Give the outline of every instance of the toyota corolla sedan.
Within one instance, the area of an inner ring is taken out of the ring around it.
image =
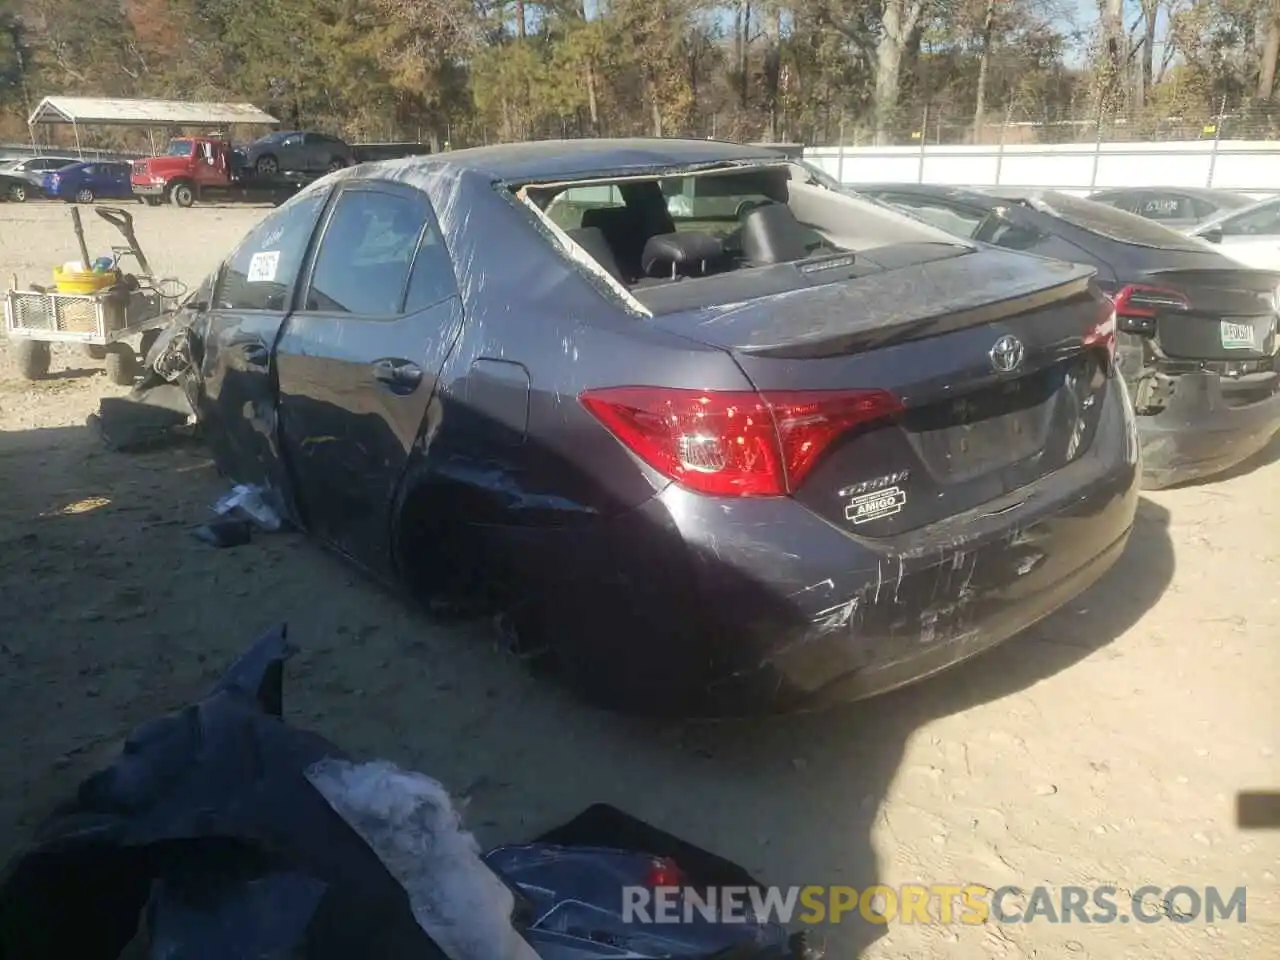
[[[887,207],[829,190],[769,149],[698,140],[585,140],[497,146],[356,166],[321,179],[265,218],[205,283],[149,358],[152,369],[184,385],[224,474],[264,489],[297,525],[371,572],[430,594],[481,598],[506,613],[523,643],[552,651],[573,686],[595,701],[619,709],[703,714],[792,709],[875,694],[938,671],[1011,637],[1075,597],[1108,570],[1124,550],[1138,504],[1139,450],[1133,410],[1115,364],[1116,316],[1087,268],[965,242]],[[708,194],[732,200],[694,217],[672,217],[663,182],[716,179]]]

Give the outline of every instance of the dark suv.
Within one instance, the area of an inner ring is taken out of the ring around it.
[[[327,172],[352,165],[355,161],[352,149],[344,140],[326,134],[308,131],[278,131],[260,138],[237,152],[237,159],[241,165],[262,176],[268,176],[283,172],[298,173]]]

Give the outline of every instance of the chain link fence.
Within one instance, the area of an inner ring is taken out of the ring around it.
[[[943,106],[924,107],[899,113],[878,137],[874,119],[864,116],[841,117],[835,130],[818,131],[812,139],[814,146],[847,146],[972,145],[976,146],[1226,140],[1266,141],[1280,139],[1280,104],[1258,103],[1231,108],[1224,103],[1218,109],[1182,110],[1171,113],[1154,109],[1126,114],[1088,109],[1071,110],[1064,116],[1046,118],[1041,111],[1030,107],[987,110],[976,123],[975,111]]]

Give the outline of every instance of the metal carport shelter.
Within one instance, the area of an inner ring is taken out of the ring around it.
[[[32,131],[37,124],[70,124],[74,130],[77,150],[80,150],[79,125],[86,124],[161,127],[196,126],[226,126],[237,124],[276,126],[279,120],[249,103],[178,101],[151,99],[132,99],[53,96],[43,98],[30,115],[28,123]]]

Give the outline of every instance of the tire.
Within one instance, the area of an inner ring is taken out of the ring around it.
[[[266,154],[261,156],[255,161],[254,168],[256,174],[260,176],[272,176],[279,173],[279,164],[277,158],[271,154]]]
[[[50,367],[51,355],[49,342],[33,340],[23,338],[13,341],[14,361],[20,375],[24,379],[31,381],[39,380],[47,375]]]
[[[30,198],[26,186],[19,184],[14,184],[9,187],[8,194],[8,199],[17,203],[24,203]]]
[[[344,168],[346,164],[342,158],[335,157],[331,158],[327,166],[327,172],[331,173]]]
[[[110,344],[105,360],[108,378],[114,384],[121,386],[132,386],[138,371],[139,366],[137,356],[131,347],[123,343]]]
[[[182,208],[188,208],[193,205],[195,198],[193,187],[189,183],[183,182],[179,182],[172,185],[169,190],[169,198],[171,203],[175,206]]]
[[[80,188],[75,195],[75,202],[86,204],[93,203],[95,198],[93,190],[89,188]]]
[[[99,345],[86,344],[83,349],[86,356],[90,359],[100,362],[106,358],[107,354],[107,347]]]

